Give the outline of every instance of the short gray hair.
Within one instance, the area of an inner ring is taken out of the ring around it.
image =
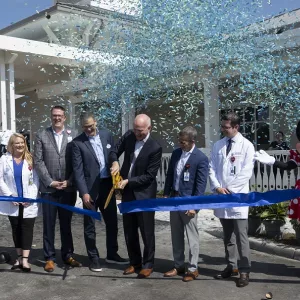
[[[96,120],[94,114],[91,112],[85,112],[80,115],[80,119],[81,125],[85,123],[88,119],[93,118],[95,120]]]
[[[188,126],[186,127],[179,132],[179,136],[186,136],[188,137],[190,141],[196,141],[197,135],[197,131],[194,127],[190,126]]]

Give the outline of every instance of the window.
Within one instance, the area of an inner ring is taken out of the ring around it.
[[[225,109],[221,110],[221,116],[228,112],[233,111],[239,115],[241,119],[240,131],[243,135],[245,137],[251,141],[254,145],[257,151],[261,149],[267,150],[269,146],[270,137],[269,114],[269,107],[258,106],[254,107],[239,107],[232,109]]]

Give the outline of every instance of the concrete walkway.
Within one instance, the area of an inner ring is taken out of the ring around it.
[[[279,257],[255,251],[251,251],[252,261],[252,269],[250,285],[244,288],[237,288],[234,279],[217,281],[213,279],[213,275],[224,268],[224,249],[222,240],[207,233],[200,228],[200,244],[199,267],[200,276],[195,281],[188,283],[183,283],[180,276],[169,279],[163,277],[163,273],[173,267],[169,222],[156,220],[156,256],[154,272],[149,279],[137,280],[135,274],[128,276],[122,275],[123,266],[105,264],[105,225],[97,220],[97,244],[102,259],[103,271],[99,273],[91,272],[88,268],[89,262],[86,253],[83,236],[83,217],[75,214],[72,224],[76,258],[82,262],[84,266],[78,269],[67,269],[60,259],[60,239],[57,225],[56,245],[57,249],[57,266],[54,272],[49,274],[43,271],[42,232],[42,219],[38,218],[35,226],[34,245],[31,255],[32,272],[27,274],[17,271],[10,271],[11,264],[0,264],[0,280],[1,286],[0,299],[13,300],[17,299],[28,300],[36,299],[55,300],[71,299],[78,300],[110,300],[121,299],[150,300],[214,299],[233,300],[242,300],[264,299],[265,293],[271,291],[276,299],[300,299],[299,291],[300,281],[300,262]],[[9,222],[6,217],[0,216],[0,251],[9,251],[15,258]],[[127,257],[123,234],[122,222],[120,217],[119,228],[119,252],[123,257]],[[205,222],[210,220],[205,220],[200,216],[200,221]]]

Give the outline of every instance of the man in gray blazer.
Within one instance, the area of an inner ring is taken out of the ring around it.
[[[173,151],[168,169],[164,192],[165,197],[173,196],[173,197],[196,196],[202,195],[205,191],[208,175],[208,159],[205,154],[200,151],[195,145],[195,141],[197,136],[197,132],[195,128],[189,126],[180,131],[178,140],[180,148]],[[174,211],[170,212],[170,220],[174,261],[174,268],[163,275],[166,277],[172,277],[185,272],[184,259],[184,251],[185,247],[184,238],[184,233],[186,233],[189,246],[189,259],[188,270],[183,277],[183,281],[187,282],[195,279],[199,275],[198,270],[199,242],[199,237],[197,223],[197,215],[198,211],[191,209],[185,211]]]
[[[77,192],[73,185],[71,144],[72,136],[72,131],[64,127],[66,117],[64,108],[60,106],[54,106],[51,110],[51,119],[52,125],[36,135],[34,146],[34,166],[40,179],[40,190],[42,198],[55,202],[74,206],[76,202]],[[56,206],[48,204],[43,204],[43,241],[44,255],[46,262],[44,269],[48,272],[53,272],[55,265],[55,249],[54,245],[55,235],[55,226],[57,212],[60,222],[61,246],[61,255],[64,262],[73,267],[79,267],[82,265],[73,258],[74,249],[71,228],[72,212]]]

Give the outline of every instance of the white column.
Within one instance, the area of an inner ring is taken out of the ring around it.
[[[133,128],[133,124],[135,116],[135,109],[134,105],[130,104],[125,103],[127,102],[123,102],[121,103],[122,107],[122,135],[126,133],[128,130]]]
[[[219,116],[219,96],[218,85],[216,81],[211,79],[207,79],[203,81],[204,87],[204,107],[205,129],[205,148],[211,148],[212,144],[219,140],[220,138],[219,123],[220,125]]]
[[[0,54],[0,87],[1,107],[1,113],[2,131],[8,130],[7,129],[7,109],[6,100],[7,102],[6,95],[6,81],[5,62],[5,55],[4,51],[1,51]]]
[[[6,78],[7,102],[6,100],[7,108],[7,116],[8,128],[14,132],[16,131],[16,123],[15,102],[16,97],[15,92],[15,81],[14,66],[14,62],[18,56],[17,54],[11,54],[7,52],[5,54],[5,59],[6,67],[5,65],[6,73]]]

